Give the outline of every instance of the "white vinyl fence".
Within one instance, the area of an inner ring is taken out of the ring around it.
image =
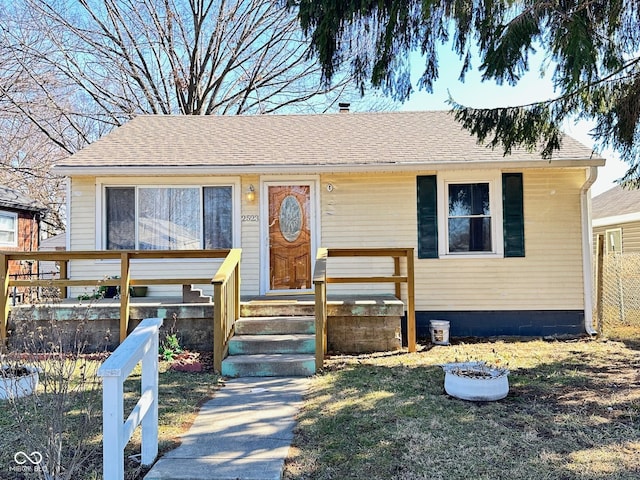
[[[98,375],[103,378],[103,478],[111,480],[124,480],[124,450],[138,424],[142,426],[141,461],[143,465],[153,464],[158,452],[158,369],[159,329],[163,322],[161,318],[149,318],[142,321],[99,368]],[[142,363],[141,386],[141,397],[124,423],[123,383],[140,361]]]

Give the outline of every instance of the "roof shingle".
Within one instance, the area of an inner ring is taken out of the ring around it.
[[[450,112],[444,111],[392,112],[304,115],[210,116],[139,116],[58,164],[58,168],[69,171],[76,167],[190,167],[223,166],[233,167],[264,166],[398,165],[425,164],[443,162],[495,162],[505,160],[502,151],[481,145],[457,123]],[[589,148],[565,135],[561,151],[554,154],[553,160],[575,160],[602,159]],[[538,153],[515,149],[506,159],[510,161],[529,161],[542,159]]]
[[[597,196],[592,199],[592,217],[594,220],[604,218],[640,212],[640,189],[626,189],[620,186],[617,186]]]
[[[2,185],[0,185],[0,207],[31,212],[37,212],[42,213],[46,211],[48,207],[46,207],[35,200],[17,191]]]

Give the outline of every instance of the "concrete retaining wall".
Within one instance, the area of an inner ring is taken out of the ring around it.
[[[329,352],[354,353],[364,353],[380,351],[393,351],[401,349],[402,345],[401,328],[401,316],[349,316],[347,317],[328,317],[327,346]]]
[[[119,304],[112,305],[96,305],[88,306],[78,305],[28,306],[13,307],[9,321],[9,347],[20,349],[27,343],[42,345],[52,341],[68,350],[81,343],[85,352],[112,351],[119,345],[119,323],[120,313]],[[130,333],[143,318],[164,318],[164,323],[160,330],[160,342],[166,335],[174,333],[179,337],[181,347],[192,350],[213,351],[213,305],[177,305],[144,306],[131,306],[129,329]]]
[[[21,349],[28,343],[42,349],[48,341],[72,350],[80,343],[84,352],[113,351],[119,343],[119,328],[120,308],[118,300],[105,299],[91,303],[63,303],[51,305],[25,306],[13,306],[9,322],[9,344],[12,349]],[[401,317],[404,313],[404,304],[393,297],[368,298],[349,297],[328,302],[328,349],[333,352],[356,353],[397,350],[401,348]],[[164,318],[160,333],[160,342],[169,334],[176,333],[183,348],[198,351],[211,351],[213,347],[213,304],[150,302],[131,305],[129,331],[133,330],[143,318]],[[263,315],[272,315],[277,307],[270,301]],[[313,304],[302,305],[303,314],[312,314]],[[291,311],[287,314],[296,314],[291,303],[287,306]]]

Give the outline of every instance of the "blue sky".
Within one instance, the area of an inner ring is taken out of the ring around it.
[[[400,110],[446,110],[450,108],[446,103],[449,93],[456,102],[466,106],[491,108],[498,106],[519,105],[552,98],[554,94],[550,68],[547,75],[540,76],[543,63],[543,54],[536,54],[532,59],[530,70],[515,87],[505,85],[499,86],[492,82],[482,82],[478,70],[468,72],[464,84],[458,80],[461,63],[455,54],[444,47],[441,49],[440,68],[440,77],[434,86],[434,94],[416,90],[410,100],[401,105]],[[613,151],[598,152],[608,160],[606,166],[599,168],[598,179],[592,188],[592,197],[615,186],[614,181],[622,176],[626,170],[626,166]],[[592,149],[595,144],[588,134],[592,125],[584,121],[579,122],[567,122],[563,127],[564,131]],[[416,80],[424,67],[419,56],[415,55],[411,60]]]

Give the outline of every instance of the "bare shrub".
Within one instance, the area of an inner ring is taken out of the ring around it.
[[[2,424],[9,424],[9,430],[5,426],[0,446],[3,460],[0,464],[9,465],[8,471],[1,472],[0,478],[24,478],[25,473],[30,473],[29,478],[42,478],[48,480],[95,478],[95,472],[100,470],[101,458],[101,381],[96,375],[100,359],[106,357],[104,353],[84,354],[86,320],[79,319],[76,323],[36,320],[32,309],[20,311],[19,315],[28,316],[15,321],[16,328],[12,333],[12,349],[0,358],[3,365],[35,367],[39,373],[39,386],[33,394],[19,398],[15,396],[2,402],[0,413]],[[10,370],[3,370],[3,376],[9,375]]]

